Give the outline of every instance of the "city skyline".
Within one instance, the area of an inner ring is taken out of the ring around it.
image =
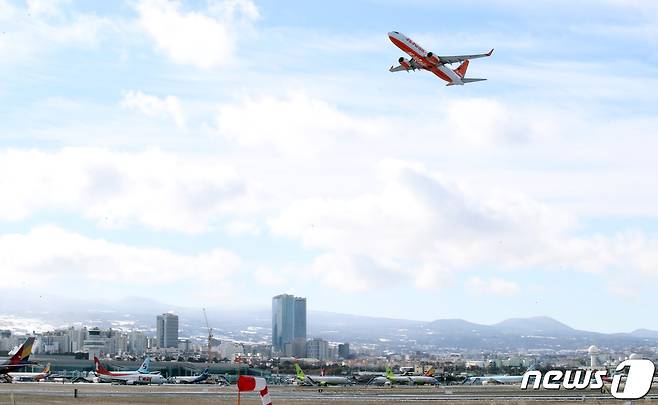
[[[269,298],[282,291],[307,297],[313,310],[428,321],[455,317],[489,325],[509,317],[549,316],[582,329],[611,332],[658,328],[658,321],[636,310],[658,306],[653,289],[658,277],[658,190],[655,183],[658,88],[657,7],[653,2],[586,1],[582,3],[469,2],[445,5],[422,1],[340,1],[330,4],[250,0],[85,2],[0,0],[0,60],[2,115],[0,121],[0,256],[3,300],[21,303],[27,312],[42,307],[55,311],[63,300],[92,308],[118,307],[125,299],[168,300],[167,305],[231,310],[268,308]],[[397,29],[438,55],[496,50],[493,56],[468,68],[473,77],[487,77],[489,81],[448,88],[425,72],[392,74],[387,70],[402,55],[386,36]],[[584,303],[601,306],[601,314],[578,310]]]

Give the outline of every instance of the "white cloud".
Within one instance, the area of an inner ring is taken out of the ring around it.
[[[325,281],[333,280],[332,287],[341,288],[341,283],[347,284],[346,288],[366,288],[372,266],[367,263],[379,263],[380,267],[414,282],[417,287],[434,288],[445,286],[455,272],[471,270],[483,265],[512,270],[535,268],[546,270],[571,270],[602,274],[611,271],[628,271],[640,276],[658,277],[658,242],[641,234],[621,234],[612,237],[592,236],[575,236],[577,222],[569,215],[523,196],[472,190],[421,169],[401,166],[385,177],[380,191],[347,198],[308,198],[293,203],[269,223],[275,235],[298,238],[306,247],[324,250],[329,257],[344,258],[323,266],[323,274],[338,274]],[[496,288],[503,291],[510,286],[496,282]],[[348,260],[355,257],[363,258],[364,265]]]
[[[125,108],[134,109],[140,111],[146,115],[152,117],[159,117],[166,116],[171,118],[179,128],[185,127],[185,119],[181,104],[177,97],[170,95],[163,98],[159,98],[155,96],[145,94],[140,91],[129,90],[123,92],[123,98],[120,105]]]
[[[467,291],[473,294],[485,294],[483,295],[492,294],[502,296],[511,296],[519,294],[520,289],[517,283],[493,277],[486,280],[476,276],[468,279],[465,285]]]
[[[386,122],[382,118],[373,119],[360,117],[347,114],[321,99],[314,98],[303,92],[298,91],[283,97],[262,96],[257,98],[245,98],[238,104],[225,104],[220,107],[217,122],[218,134],[234,141],[241,145],[252,147],[275,147],[284,153],[298,157],[316,154],[338,143],[361,137],[376,137],[389,131]]]
[[[240,270],[240,260],[234,253],[219,248],[193,256],[179,255],[160,248],[143,248],[114,243],[101,239],[92,239],[74,232],[51,226],[40,226],[24,234],[8,234],[0,235],[0,263],[2,263],[3,275],[9,279],[18,280],[32,287],[42,287],[47,285],[53,290],[70,291],[70,286],[79,283],[104,283],[102,294],[107,294],[109,290],[119,291],[123,288],[131,289],[130,285],[142,286],[147,285],[163,285],[194,280],[198,283],[207,284],[226,280]],[[143,291],[147,297],[153,297],[158,295]],[[88,295],[94,291],[86,291]]]
[[[269,267],[264,266],[260,266],[254,271],[253,275],[253,279],[259,283],[266,286],[281,286],[286,284],[287,280],[287,276],[290,276],[290,272],[285,269],[276,269]]]
[[[150,37],[154,40],[158,48],[176,63],[192,65],[204,69],[208,69],[233,63],[233,53],[241,24],[250,23],[259,17],[258,8],[249,0],[214,2],[206,13],[196,11],[184,11],[181,1],[149,0],[142,0],[136,6],[139,13],[139,23]]]
[[[28,0],[27,3],[29,15],[35,14],[34,15],[42,14],[50,16],[59,15],[61,14],[63,6],[70,4],[71,0]]]
[[[478,145],[489,145],[504,142],[518,142],[547,137],[556,128],[549,114],[532,114],[527,108],[513,107],[493,99],[483,98],[467,98],[461,99],[457,98],[446,102],[442,107],[444,111],[444,120],[439,124],[445,132],[454,135],[471,144]]]
[[[42,152],[34,150],[10,150],[0,153],[0,183],[4,196],[0,201],[0,219],[8,221],[18,221],[40,212],[75,212],[84,217],[95,220],[101,227],[122,227],[132,225],[142,225],[158,230],[175,230],[185,232],[200,232],[212,228],[223,216],[239,212],[247,187],[238,177],[233,167],[220,163],[215,159],[196,157],[185,159],[173,154],[157,150],[151,150],[139,153],[120,153],[98,148],[65,148],[54,152]]]
[[[241,220],[235,220],[228,223],[225,227],[226,231],[230,234],[236,236],[244,235],[248,235],[255,236],[260,235],[261,231],[260,226],[252,222]]]
[[[339,254],[325,254],[315,258],[311,266],[310,275],[313,280],[319,280],[322,284],[339,291],[348,292],[362,292],[381,285],[381,280],[388,274],[382,268],[378,266],[371,260],[364,258],[357,258]]]
[[[71,11],[67,1],[53,1],[29,0],[27,8],[17,7],[5,1],[0,0],[0,23],[3,33],[0,39],[0,56],[4,62],[11,62],[29,60],[37,56],[42,58],[46,52],[51,52],[55,49],[76,47],[93,48],[98,45],[101,39],[105,34],[118,30],[118,22],[92,14],[75,13]]]

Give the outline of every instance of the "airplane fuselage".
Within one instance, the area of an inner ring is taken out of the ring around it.
[[[451,69],[447,67],[435,56],[428,58],[428,52],[411,39],[403,34],[396,31],[388,32],[388,37],[397,47],[410,56],[413,61],[417,64],[419,68],[430,71],[443,80],[452,84],[459,85],[464,85],[462,78]]]
[[[421,385],[432,384],[430,385],[438,384],[438,381],[434,377],[426,375],[418,375],[414,376],[409,376],[410,379],[412,384],[417,385]]]
[[[38,372],[9,372],[8,375],[15,381],[39,381],[45,379],[50,373]]]
[[[522,383],[523,376],[499,375],[491,375],[489,376],[480,376],[470,377],[464,384],[485,384],[489,383],[510,384]]]
[[[190,376],[186,376],[174,377],[172,381],[178,384],[193,384],[202,382],[208,379],[210,375],[206,374],[200,374],[202,375]]]
[[[311,385],[317,385],[321,386],[332,385],[351,385],[352,381],[349,378],[340,376],[306,376],[305,380],[303,383]]]
[[[112,376],[109,381],[113,382],[130,385],[140,385],[161,384],[166,383],[166,379],[160,374],[157,373],[153,374],[133,374],[122,376]]]

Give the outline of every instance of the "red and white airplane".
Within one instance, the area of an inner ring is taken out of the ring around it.
[[[397,47],[410,56],[410,60],[400,56],[398,66],[391,66],[389,71],[394,72],[416,70],[428,70],[447,82],[447,86],[456,85],[463,85],[468,83],[486,80],[478,78],[466,78],[465,75],[469,64],[469,60],[479,58],[491,56],[493,53],[493,48],[488,53],[468,55],[444,56],[435,55],[431,52],[427,52],[419,45],[403,34],[396,31],[388,32],[388,37]],[[462,62],[456,70],[444,65],[457,62]]]
[[[166,382],[166,379],[158,372],[149,372],[150,358],[146,358],[138,370],[110,372],[101,364],[98,358],[94,355],[95,373],[100,382],[108,382],[132,385],[139,385],[162,384]]]

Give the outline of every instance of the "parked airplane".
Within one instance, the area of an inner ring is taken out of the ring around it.
[[[391,368],[387,366],[386,368],[385,375],[373,378],[368,384],[373,385],[386,385],[386,386],[394,384],[398,384],[411,385],[412,382],[409,376],[401,375],[397,375],[392,372]]]
[[[430,384],[434,385],[438,384],[438,380],[434,376],[434,367],[431,368],[421,375],[409,375],[410,380],[413,385],[423,385]]]
[[[381,372],[371,371],[360,371],[352,374],[352,377],[355,382],[360,383],[370,383],[374,378],[379,377],[384,377],[385,373]]]
[[[152,373],[150,374],[134,374],[126,376],[120,377],[112,377],[111,380],[116,383],[130,385],[148,385],[155,384],[160,385],[166,383],[167,381],[161,374],[157,373]]]
[[[94,355],[95,373],[101,382],[116,382],[128,384],[161,384],[167,381],[158,372],[154,373],[149,373],[150,360],[149,356],[145,359],[140,368],[136,370],[111,372],[106,369]]]
[[[48,363],[41,372],[9,372],[8,375],[14,381],[40,381],[45,379],[50,376],[50,368],[52,364]]]
[[[469,377],[464,380],[463,384],[473,385],[482,384],[520,384],[523,379],[523,375],[488,375],[483,376],[475,376]],[[535,369],[535,365],[533,364],[526,369],[526,371],[530,371]]]
[[[183,376],[171,377],[170,381],[179,384],[193,384],[202,382],[207,380],[210,376],[207,368],[205,368],[202,373],[203,374],[192,376]]]
[[[18,371],[23,368],[29,365],[34,364],[29,361],[29,356],[31,355],[32,349],[35,339],[34,337],[28,337],[25,341],[14,353],[10,358],[0,365],[0,375],[6,375],[11,372]]]
[[[295,363],[296,377],[297,381],[301,384],[306,385],[322,386],[333,385],[351,385],[354,383],[350,378],[341,376],[307,376],[303,371],[299,365]]]
[[[493,53],[493,49],[486,53],[480,54],[448,56],[442,56],[436,55],[432,52],[427,52],[419,45],[403,34],[396,31],[388,32],[388,37],[397,47],[410,56],[410,60],[400,56],[398,66],[391,66],[389,71],[394,72],[416,70],[426,70],[431,72],[440,78],[447,82],[447,86],[456,85],[462,85],[469,83],[486,80],[478,78],[466,78],[465,75],[469,64],[469,60],[479,58],[491,56]],[[451,64],[457,62],[462,62],[457,69],[452,69],[445,64]]]
[[[394,374],[390,367],[386,367],[386,371],[384,376],[378,376],[370,380],[367,384],[374,385],[386,385],[384,386],[395,384],[414,385],[439,384],[438,380],[433,376],[434,372],[434,368],[431,368],[422,375],[412,375]]]

